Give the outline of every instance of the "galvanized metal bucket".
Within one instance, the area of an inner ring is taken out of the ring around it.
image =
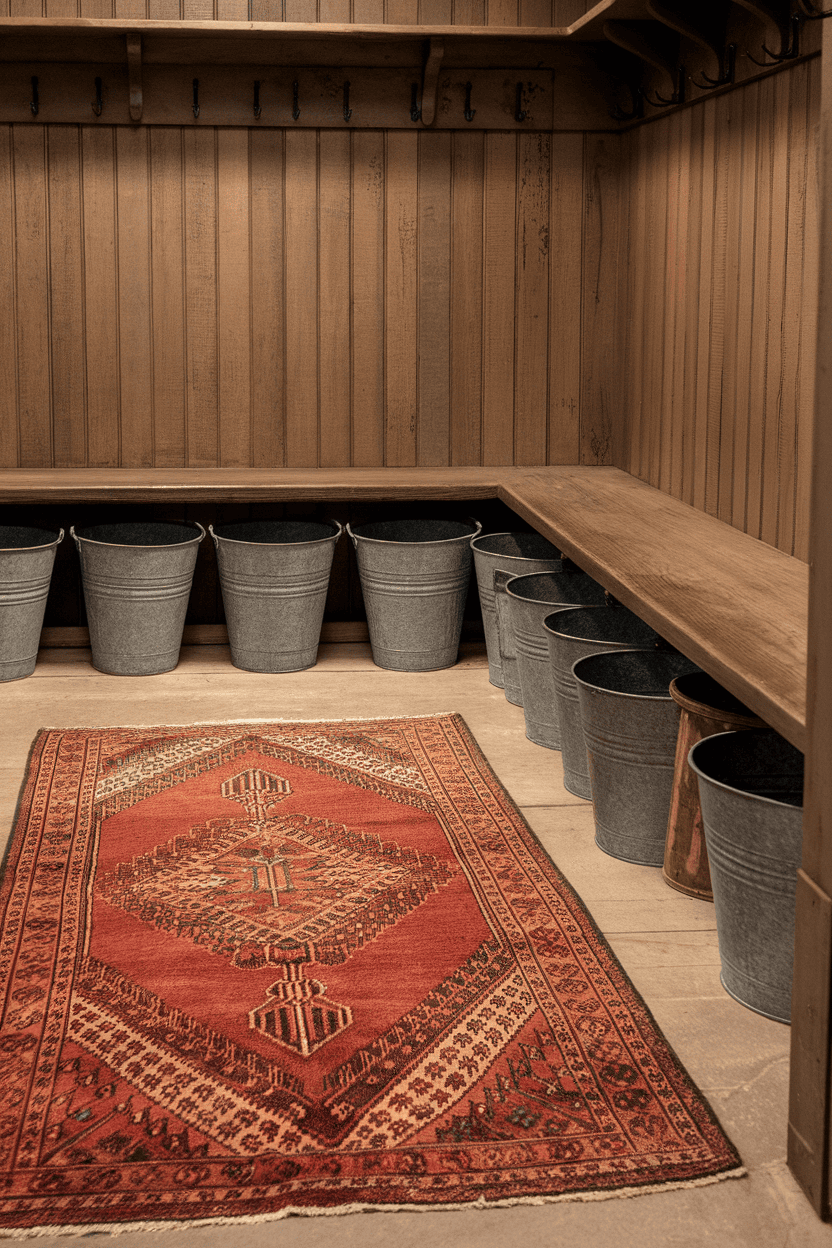
[[[659,638],[655,631],[635,614],[615,601],[607,605],[563,610],[545,617],[543,624],[547,639],[560,728],[564,788],[577,796],[591,800],[592,792],[576,682],[572,670],[575,662],[592,654],[619,649],[654,649]]]
[[[511,625],[514,637],[526,727],[526,737],[537,744],[552,749],[561,749],[561,733],[546,632],[543,626],[544,618],[559,607],[602,605],[606,602],[604,587],[583,572],[576,570],[537,573],[513,578],[506,587]]]
[[[790,1022],[793,957],[796,874],[801,862],[802,828],[803,754],[770,729],[752,729],[709,736],[692,747],[687,760],[697,776],[713,891],[721,964],[721,982],[731,996],[754,1011],[781,1022]]]
[[[456,663],[472,559],[470,541],[481,529],[478,520],[405,519],[376,522],[346,528],[355,546],[374,662],[384,669],[403,671],[426,671],[449,667]]]
[[[514,705],[523,707],[523,700],[517,658],[517,652],[511,623],[509,602],[506,587],[509,581],[515,578],[515,572],[499,570],[493,572],[495,611],[495,619],[503,689],[507,701]]]
[[[621,650],[591,655],[575,662],[573,671],[577,686],[590,771],[597,844],[605,853],[625,861],[659,867],[663,865],[666,830],[671,797],[680,707],[668,693],[671,680],[698,667],[680,653],[655,650]]]
[[[482,612],[488,658],[490,683],[499,688],[503,687],[502,665],[496,615],[494,584],[494,573],[498,570],[510,572],[512,576],[543,571],[557,571],[561,562],[561,552],[539,533],[520,531],[483,534],[471,540],[480,603]]]
[[[667,831],[663,875],[666,883],[681,893],[711,902],[713,897],[708,857],[702,824],[698,780],[688,764],[688,755],[695,744],[706,737],[725,732],[767,727],[764,723],[726,689],[705,672],[693,672],[671,681],[670,693],[681,709],[675,760],[674,779]]]
[[[241,669],[256,672],[290,672],[304,669],[315,665],[335,545],[344,529],[336,521],[292,520],[258,520],[208,527],[215,545],[233,665]]]
[[[45,609],[57,547],[64,537],[63,528],[59,533],[30,526],[5,526],[0,526],[0,682],[11,681],[31,675],[35,668]]]
[[[172,670],[177,665],[198,546],[206,534],[201,525],[164,522],[129,522],[91,526],[76,533],[73,526],[70,531],[78,547],[94,667],[103,672],[119,675],[152,675]]]

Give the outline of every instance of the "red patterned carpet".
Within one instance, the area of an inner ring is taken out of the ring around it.
[[[538,846],[458,716],[367,721],[228,724],[174,728],[46,730],[34,745],[1,895],[3,988],[0,1227],[97,1226],[335,1211],[348,1207],[440,1206],[611,1195],[638,1188],[692,1184],[742,1172],[739,1159],[577,898]]]

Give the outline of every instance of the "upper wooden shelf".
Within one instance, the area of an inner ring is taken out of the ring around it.
[[[722,684],[798,748],[805,749],[808,594],[808,566],[613,467],[555,466],[540,468],[208,469],[98,469],[0,470],[0,503],[134,502],[233,502],[322,500],[410,500],[499,498]]]
[[[559,43],[603,39],[603,22],[609,18],[645,17],[645,0],[603,0],[570,26],[554,27],[296,23],[274,22],[175,21],[75,18],[0,18],[0,62],[72,62],[123,63],[125,56],[125,36],[132,34],[142,37],[142,60],[147,64],[200,64],[321,65],[410,66],[420,64],[426,40],[443,39],[446,66],[546,66],[546,48]]]

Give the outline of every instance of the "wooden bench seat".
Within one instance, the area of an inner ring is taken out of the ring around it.
[[[805,750],[808,566],[616,469],[607,467],[558,466],[539,468],[209,469],[102,469],[0,470],[0,503],[111,503],[360,500],[376,501],[498,498],[561,548],[571,558],[801,750]]]

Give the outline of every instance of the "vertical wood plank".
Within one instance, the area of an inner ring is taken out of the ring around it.
[[[662,489],[662,470],[664,466],[663,444],[666,440],[664,425],[665,401],[667,394],[668,343],[671,338],[675,295],[668,258],[668,240],[671,208],[669,186],[671,175],[669,167],[669,150],[672,144],[672,125],[665,124],[660,127],[652,127],[651,180],[648,189],[652,229],[649,241],[648,262],[653,298],[650,305],[650,320],[646,326],[650,348],[646,393],[646,404],[649,414],[649,438],[648,442],[649,480],[652,485]],[[675,123],[675,117],[669,117],[667,123]]]
[[[86,461],[86,411],[83,252],[80,183],[80,132],[76,126],[49,126],[48,131],[49,218],[51,269],[50,332],[52,359],[52,397],[54,433],[54,466],[59,467],[85,466]]]
[[[519,26],[546,27],[553,25],[552,14],[552,0],[519,0]]]
[[[431,26],[440,25],[450,25],[453,21],[453,0],[420,0],[419,7],[419,20],[420,24]]]
[[[579,134],[552,134],[551,139],[550,180],[549,313],[548,462],[552,464],[577,464],[580,459],[580,425],[582,286],[582,263],[581,246],[569,244],[569,240],[580,240],[583,220],[583,136]]]
[[[186,126],[183,130],[185,213],[185,275],[187,414],[187,467],[212,467],[218,464],[218,416],[216,254],[216,171],[214,130]]]
[[[384,12],[385,8],[384,0],[353,0],[353,21],[358,24],[383,24],[385,20]]]
[[[156,467],[181,467],[187,463],[186,426],[186,361],[185,330],[183,136],[177,128],[155,127],[150,132],[151,174],[153,366],[154,420],[154,462]]]
[[[454,0],[453,9],[453,24],[464,26],[469,25],[485,25],[486,0]]]
[[[119,292],[119,348],[121,404],[121,467],[144,467],[153,465],[153,402],[150,289],[150,217],[148,151],[149,131],[143,128],[118,127],[116,131]]]
[[[511,464],[513,460],[514,436],[514,374],[517,139],[512,133],[488,132],[485,136],[484,272],[483,381],[482,455],[484,464]]]
[[[419,5],[418,0],[386,0],[385,13],[385,21],[389,24],[400,25],[419,24]]]
[[[486,24],[490,26],[515,26],[519,24],[519,0],[486,0]]]
[[[350,13],[350,0],[319,0],[319,21],[326,23],[348,24],[351,20]]]
[[[53,466],[52,418],[50,387],[51,359],[49,336],[49,271],[46,166],[46,127],[21,126],[13,128],[13,144],[15,211],[15,246],[17,305],[16,309],[19,410],[20,467]]]
[[[450,260],[451,238],[451,135],[447,132],[425,132],[419,135],[419,179],[417,216],[418,296],[417,439],[417,463],[424,466],[447,465],[450,457]]]
[[[815,418],[815,374],[817,363],[816,342],[818,327],[817,284],[816,276],[819,272],[820,256],[818,138],[820,115],[819,105],[821,65],[818,59],[809,64],[807,151],[807,164],[805,188],[804,275],[800,318],[801,335],[797,453],[795,528],[793,554],[805,561],[809,558],[809,504],[811,480],[813,427]]]
[[[758,89],[755,83],[738,97],[736,125],[741,131],[741,162],[739,186],[734,210],[738,221],[739,242],[738,287],[735,313],[736,323],[733,406],[734,410],[733,484],[729,521],[741,529],[745,523],[749,461],[748,457],[749,425],[752,415],[749,402],[750,386],[749,372],[751,352],[754,287],[754,262],[756,227],[756,159]]]
[[[118,269],[116,221],[115,127],[82,127],[82,152],[85,318],[88,444],[87,461],[90,467],[117,467],[120,462],[121,419],[120,365],[119,358]]]
[[[642,460],[642,431],[645,424],[644,413],[644,326],[646,293],[644,272],[648,223],[647,198],[647,178],[644,131],[639,128],[626,137],[630,145],[629,166],[631,172],[628,252],[630,275],[628,286],[627,347],[625,356],[628,360],[627,447],[626,468],[631,473],[643,480],[645,469]]]
[[[715,514],[724,521],[731,522],[734,487],[734,456],[737,434],[737,361],[738,313],[741,283],[740,262],[740,240],[741,218],[737,208],[737,200],[742,184],[743,115],[741,93],[735,98],[725,97],[725,109],[718,122],[722,131],[720,169],[723,174],[717,192],[716,220],[725,217],[724,274],[724,317],[719,435],[714,454],[716,464],[708,469],[711,475],[710,492],[716,501]]]
[[[286,357],[286,437],[287,467],[317,467],[319,460],[318,399],[318,310],[317,203],[318,133],[311,131],[287,131],[285,141],[286,194],[285,209]]]
[[[350,372],[351,354],[350,277],[351,137],[349,131],[321,131],[320,138],[319,244],[320,284],[319,313],[320,369],[320,467],[342,466],[351,463],[351,395]]]
[[[456,132],[453,137],[451,301],[451,463],[455,465],[480,465],[482,440],[483,243],[484,138],[482,134]]]
[[[774,118],[771,181],[772,190],[769,245],[769,276],[767,317],[766,390],[766,423],[763,454],[762,508],[760,537],[769,544],[777,545],[778,498],[781,485],[780,471],[781,430],[783,418],[783,384],[784,380],[783,327],[786,268],[786,254],[789,187],[788,178],[789,85],[791,74],[774,75]]]
[[[266,21],[277,22],[285,20],[284,11],[284,0],[251,0],[251,21]]]
[[[546,419],[548,392],[548,324],[549,206],[551,143],[549,134],[518,135],[517,276],[517,324],[516,339],[514,463],[518,465],[542,465],[547,462]]]
[[[708,100],[703,106],[702,165],[702,224],[699,254],[699,297],[697,339],[698,346],[697,359],[696,403],[693,436],[693,505],[703,511],[706,507],[708,438],[708,423],[711,371],[710,349],[711,341],[711,306],[713,295],[713,261],[714,239],[713,220],[716,152],[715,109],[713,100]]]
[[[248,130],[240,128],[220,128],[217,132],[217,218],[218,394],[218,458],[220,466],[238,467],[250,465],[251,345],[250,300],[250,207]]]
[[[196,20],[207,21],[213,20],[214,14],[214,0],[182,0],[182,19],[196,21]]]
[[[416,464],[417,376],[417,292],[416,216],[418,175],[418,134],[390,130],[387,135],[386,167],[387,177],[385,244],[385,308],[386,312],[385,381],[385,463],[390,466],[411,466]]]
[[[706,444],[704,470],[704,510],[716,515],[719,498],[720,452],[722,442],[724,361],[725,357],[725,336],[728,329],[726,317],[726,260],[728,217],[730,129],[731,101],[727,95],[714,101],[715,149],[712,228],[710,317],[708,352],[709,357]],[[727,419],[726,442],[732,435],[731,420]]]
[[[749,407],[748,470],[745,531],[756,537],[760,537],[762,468],[766,407],[767,302],[768,296],[772,142],[773,111],[772,79],[764,79],[759,85],[757,100],[756,190],[754,288],[749,376]]]
[[[581,418],[581,463],[612,464],[614,429],[620,417],[621,405],[618,380],[620,357],[618,305],[619,277],[619,258],[618,167],[621,153],[619,136],[587,135],[585,146],[585,201],[583,239],[584,262],[582,308],[583,336]]]
[[[675,198],[676,206],[672,235],[668,242],[668,254],[674,269],[675,297],[674,324],[672,359],[668,364],[671,377],[670,396],[667,414],[669,429],[663,444],[669,457],[669,463],[665,472],[666,487],[673,496],[682,498],[686,342],[686,314],[688,299],[688,272],[689,266],[688,239],[691,186],[691,172],[689,156],[691,141],[691,110],[684,110],[678,117],[678,126],[675,137],[675,150],[671,148],[671,162],[675,164],[676,177],[672,184],[672,194]]]
[[[9,245],[0,248],[0,307],[6,309],[5,331],[0,336],[0,467],[19,467],[18,393],[15,337],[11,330],[12,318],[16,316],[14,247],[15,229],[12,142],[13,127],[3,124],[0,128],[0,236],[9,240]]]
[[[682,500],[693,505],[696,485],[696,416],[699,405],[700,351],[699,328],[700,301],[702,286],[702,269],[700,258],[706,213],[704,199],[704,144],[705,116],[701,107],[691,111],[691,131],[690,146],[686,154],[690,165],[691,174],[687,242],[687,253],[690,257],[687,292],[684,315],[685,345],[682,460]]]
[[[804,277],[804,224],[805,216],[808,109],[806,95],[808,79],[808,66],[805,62],[787,76],[788,96],[787,173],[788,185],[782,326],[781,405],[778,454],[779,480],[776,503],[777,547],[790,555],[794,549],[795,497],[797,462],[797,433],[800,414],[799,399],[801,329],[800,318]]]
[[[351,254],[352,312],[352,464],[358,467],[381,466],[384,462],[384,347],[385,325],[384,292],[384,232],[385,222],[384,133],[380,131],[355,131],[352,140],[352,250]]]
[[[148,19],[169,21],[181,19],[181,0],[147,0],[147,13]],[[83,3],[90,0],[82,0]]]
[[[284,142],[282,130],[252,131],[250,142],[251,180],[251,285],[252,305],[251,384],[251,462],[253,467],[277,467],[285,464],[284,251]]]
[[[216,20],[223,21],[245,21],[249,19],[249,0],[215,0],[215,8]]]

